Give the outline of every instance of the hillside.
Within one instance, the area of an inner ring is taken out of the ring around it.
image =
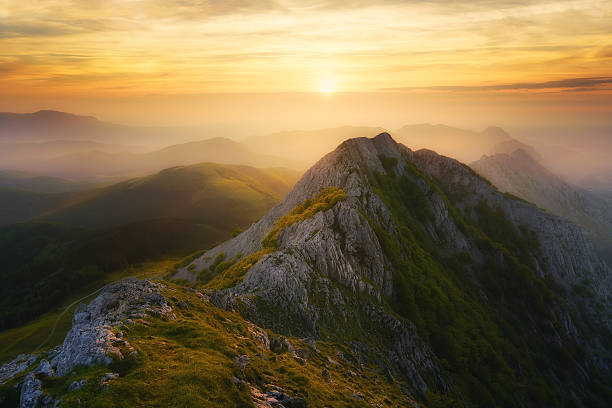
[[[213,163],[202,163],[194,165],[169,168],[151,176],[128,180],[100,190],[91,198],[44,216],[41,220],[89,228],[104,228],[139,221],[153,219],[176,218],[195,221],[213,226],[233,229],[246,227],[253,220],[264,214],[266,210],[279,201],[290,189],[300,173],[285,169],[261,169],[245,166],[225,165]]]
[[[47,193],[10,188],[4,188],[0,187],[0,226],[10,224],[27,221],[52,211],[68,206],[78,200],[82,194],[76,193]]]
[[[585,190],[566,182],[539,163],[533,155],[519,148],[507,154],[497,154],[483,157],[469,165],[475,170],[490,181],[502,191],[511,193],[550,211],[555,214],[570,220],[584,228],[589,234],[601,253],[606,256],[607,261],[612,265],[612,203],[592,192]]]
[[[6,171],[0,170],[0,189],[13,189],[44,193],[55,193],[70,192],[92,188],[91,184],[78,183],[70,180],[49,176],[18,172]]]
[[[49,215],[38,218],[36,222],[0,227],[0,272],[4,281],[0,291],[0,330],[24,323],[57,304],[83,285],[104,279],[109,273],[141,262],[162,260],[168,257],[183,257],[197,250],[211,246],[230,237],[232,233],[244,229],[263,215],[290,190],[297,177],[295,172],[284,169],[257,169],[245,166],[234,166],[207,163],[192,166],[173,168],[145,178],[135,179],[91,192],[75,204],[48,200],[47,204],[67,205]],[[20,192],[28,197],[31,202],[23,200],[19,209],[31,212],[54,209],[33,208],[50,196],[62,198],[66,195]],[[5,218],[13,214],[2,212]],[[1,201],[5,207],[10,203]]]
[[[34,356],[23,356],[0,368],[0,391],[8,401],[58,401],[69,406],[84,402],[91,406],[246,406],[269,407],[368,406],[479,407],[606,406],[611,395],[610,316],[611,274],[580,230],[568,222],[498,190],[461,163],[427,150],[413,151],[395,142],[389,135],[348,140],[313,166],[281,203],[243,233],[195,258],[178,270],[176,283],[130,279],[106,288],[93,302],[76,310],[72,328],[60,348]]]

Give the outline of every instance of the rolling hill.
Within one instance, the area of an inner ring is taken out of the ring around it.
[[[92,197],[44,216],[39,220],[89,228],[102,228],[151,219],[178,218],[192,220],[226,228],[245,227],[283,197],[291,188],[300,173],[286,169],[259,169],[247,166],[225,165],[213,163],[203,163],[194,165],[169,168],[150,176],[128,180],[97,191]]]
[[[11,191],[12,200],[20,199],[22,204],[14,208],[30,214],[56,209],[49,214],[31,218],[31,222],[0,227],[0,273],[3,283],[0,287],[0,330],[22,324],[61,302],[84,285],[103,280],[109,273],[141,262],[162,260],[168,257],[182,257],[198,249],[209,247],[247,227],[263,215],[291,189],[299,173],[285,169],[258,169],[250,167],[204,163],[192,166],[171,168],[150,176],[131,180],[108,187],[82,193],[76,203],[71,193],[51,194]],[[0,206],[7,205],[8,200],[0,200]],[[1,211],[4,218],[14,214]],[[46,201],[47,208],[39,206]]]

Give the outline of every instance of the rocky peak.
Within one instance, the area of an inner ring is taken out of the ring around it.
[[[285,334],[323,338],[343,337],[348,343],[368,333],[383,333],[376,348],[380,360],[390,362],[401,369],[416,390],[424,392],[429,388],[443,393],[453,387],[444,375],[437,357],[421,338],[411,321],[388,310],[405,310],[412,293],[411,285],[420,285],[415,271],[428,275],[440,270],[440,279],[448,279],[447,259],[460,259],[467,263],[466,278],[478,286],[480,275],[494,264],[501,281],[519,270],[533,270],[533,279],[543,282],[550,278],[568,291],[588,277],[597,301],[608,302],[610,272],[598,258],[579,228],[522,200],[503,194],[464,164],[429,150],[414,151],[395,142],[389,134],[383,133],[373,138],[348,139],[307,171],[288,196],[252,227],[235,238],[209,251],[179,272],[177,276],[203,282],[210,290],[211,300],[220,307],[238,311],[250,321]],[[553,338],[542,332],[540,341],[570,342],[583,340],[569,313],[555,301],[546,306],[542,298],[536,307],[549,310],[557,317],[545,324],[565,328]],[[343,198],[328,205],[327,188],[343,192]],[[530,302],[544,295],[536,290],[524,300]],[[498,307],[513,315],[508,302]],[[487,294],[481,289],[483,298],[500,295]],[[529,317],[534,322],[549,317]],[[404,316],[420,313],[406,311]]]

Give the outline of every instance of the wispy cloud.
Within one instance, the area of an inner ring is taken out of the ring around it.
[[[28,74],[21,75],[7,65],[11,81],[0,84],[5,90],[38,92],[42,81],[34,79],[37,72],[42,73],[39,79],[54,78],[55,87],[46,91],[94,93],[101,89],[121,89],[126,84],[138,83],[146,93],[265,91],[317,91],[322,80],[335,82],[337,90],[368,91],[386,88],[457,90],[510,90],[517,84],[533,90],[548,89],[546,83],[566,75],[599,80],[610,73],[612,2],[600,0],[465,0],[450,2],[439,0],[383,0],[379,1],[285,0],[107,0],[0,0],[0,57],[28,63]],[[603,89],[608,82],[567,85],[567,89]]]
[[[541,82],[529,82],[489,85],[467,85],[445,86],[411,87],[403,87],[385,88],[382,90],[405,91],[423,90],[444,91],[494,91],[529,90],[549,90],[553,89],[558,90],[588,91],[599,90],[610,90],[606,86],[612,83],[612,76],[610,77],[578,78],[574,78]]]

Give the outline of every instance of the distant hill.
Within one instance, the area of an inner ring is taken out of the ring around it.
[[[490,150],[489,155],[504,154],[511,154],[516,151],[520,149],[531,156],[535,160],[540,163],[544,163],[544,160],[538,151],[533,147],[515,139],[509,139],[498,143]]]
[[[26,143],[15,145],[6,145],[6,149],[0,149],[0,168],[38,173],[56,177],[69,178],[84,181],[109,182],[114,180],[146,175],[169,167],[207,162],[248,165],[259,167],[283,167],[302,168],[302,164],[293,160],[253,152],[242,144],[225,138],[214,138],[204,140],[174,145],[149,152],[142,152],[142,148],[118,145],[101,144],[87,141],[59,141],[40,143]]]
[[[287,193],[299,176],[299,172],[283,169],[258,169],[248,166],[226,165],[211,163],[204,163],[190,166],[169,168],[150,176],[128,180],[97,191],[90,198],[57,210],[51,214],[44,216],[41,220],[89,228],[104,228],[143,220],[173,218],[188,219],[227,229],[243,228],[260,216]]]
[[[489,156],[485,156],[469,165],[476,171],[489,180],[502,191],[511,193],[533,203],[555,214],[570,220],[586,229],[604,257],[612,264],[612,202],[596,194],[566,182],[545,167],[534,158],[532,149],[529,154],[521,148],[508,154],[504,153]]]
[[[20,113],[0,112],[0,140],[15,142],[40,141],[60,139],[66,140],[71,139],[103,140],[108,143],[113,139],[117,140],[121,136],[125,136],[134,130],[127,126],[113,124],[100,121],[92,116],[83,116],[51,110],[43,110],[33,113]]]
[[[506,141],[511,139],[507,132],[500,128],[491,126],[481,132],[477,132],[448,126],[440,124],[436,125],[426,124],[415,124],[413,125],[407,125],[395,131],[394,136],[402,143],[411,148],[417,149],[426,148],[456,159],[463,162],[469,162],[478,159],[484,154],[489,152],[491,148],[501,142]]]
[[[0,189],[14,189],[25,190],[33,192],[48,193],[70,192],[82,190],[93,187],[87,183],[81,183],[66,179],[56,177],[19,172],[7,171],[0,170]]]
[[[264,135],[251,137],[245,140],[244,145],[255,151],[288,158],[294,161],[297,161],[300,168],[305,168],[312,164],[325,154],[330,151],[347,138],[356,137],[367,137],[382,131],[382,128],[374,127],[365,127],[343,126],[345,127],[329,128],[315,130],[297,131],[285,131]]]
[[[246,166],[236,166],[205,163],[191,166],[171,168],[150,176],[134,179],[105,188],[79,193],[48,194],[14,190],[0,191],[0,223],[6,223],[8,218],[33,219],[34,215],[51,211],[51,215],[41,216],[34,222],[0,226],[0,275],[3,283],[0,287],[0,330],[22,324],[61,302],[83,286],[104,279],[109,273],[139,262],[160,260],[166,257],[182,257],[196,250],[213,246],[256,221],[289,192],[300,173],[285,169],[258,169]],[[20,203],[9,208],[9,203]]]

